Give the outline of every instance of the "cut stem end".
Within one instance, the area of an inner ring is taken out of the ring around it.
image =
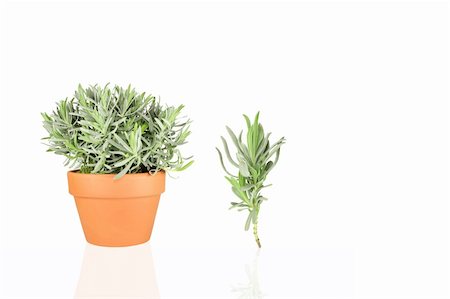
[[[256,242],[259,248],[261,248],[261,245],[260,240],[258,234],[257,228],[257,224],[256,222],[253,226],[253,232],[255,239]]]

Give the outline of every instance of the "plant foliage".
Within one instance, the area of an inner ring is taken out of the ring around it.
[[[233,193],[242,201],[236,202],[231,202],[231,209],[235,208],[241,211],[248,211],[249,213],[245,225],[245,230],[249,229],[251,223],[253,223],[253,228],[254,236],[258,246],[261,247],[257,229],[258,219],[261,203],[268,199],[261,195],[261,190],[270,185],[264,185],[267,176],[277,163],[279,159],[281,146],[286,142],[284,136],[272,145],[269,140],[271,133],[265,135],[263,127],[259,122],[259,111],[253,122],[245,115],[244,116],[247,126],[247,138],[243,141],[242,135],[243,131],[237,136],[229,127],[225,127],[236,149],[236,159],[232,158],[227,142],[222,136],[223,148],[229,163],[237,169],[238,173],[236,175],[228,171],[224,164],[223,156],[220,150],[216,148],[219,155],[220,162],[227,175],[225,178],[231,184]]]
[[[42,113],[44,127],[49,135],[43,139],[47,141],[48,151],[67,157],[66,165],[79,168],[81,173],[114,173],[117,180],[127,173],[156,172],[162,170],[182,171],[191,165],[193,161],[185,162],[191,158],[183,158],[178,147],[185,143],[190,133],[189,126],[190,121],[179,117],[184,105],[176,107],[161,105],[155,97],[149,94],[136,92],[130,85],[125,89],[118,86],[111,88],[107,85],[102,87],[96,85],[85,88],[79,85],[73,98],[63,100],[57,103],[56,110],[50,114]]]

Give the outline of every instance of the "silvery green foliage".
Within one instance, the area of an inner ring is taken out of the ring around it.
[[[190,133],[189,126],[190,120],[181,120],[180,115],[184,105],[176,107],[161,105],[154,96],[137,92],[129,86],[126,90],[118,86],[111,88],[107,85],[103,87],[95,85],[84,89],[80,84],[73,98],[63,100],[58,103],[55,111],[50,114],[42,113],[44,127],[49,134],[45,139],[50,151],[67,158],[66,164],[80,169],[81,173],[114,173],[116,180],[127,173],[156,172],[162,170],[182,171],[191,165],[194,161],[184,162],[192,158],[183,158],[178,147],[185,143]]]
[[[258,217],[261,203],[268,198],[262,197],[261,190],[265,187],[269,187],[264,185],[267,176],[277,163],[279,158],[281,145],[285,143],[285,138],[283,137],[273,144],[270,144],[269,138],[271,133],[265,135],[263,127],[259,122],[259,111],[252,124],[249,118],[244,114],[247,126],[247,138],[243,141],[242,135],[244,131],[241,131],[238,137],[229,127],[226,127],[232,141],[236,149],[235,160],[231,155],[228,145],[224,137],[221,137],[223,144],[224,151],[230,164],[237,169],[237,174],[228,171],[224,164],[223,157],[221,151],[217,148],[221,164],[228,176],[224,176],[232,186],[232,192],[242,201],[238,202],[232,202],[230,209],[236,208],[240,211],[244,210],[249,212],[245,226],[245,230],[249,229],[251,223],[253,223],[253,232],[258,246],[261,247],[257,231]]]

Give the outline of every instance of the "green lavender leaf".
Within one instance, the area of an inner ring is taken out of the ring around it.
[[[225,167],[221,151],[217,148],[220,163],[227,174],[226,179],[232,186],[232,192],[242,201],[238,202],[232,202],[230,209],[235,208],[239,211],[248,211],[249,214],[245,223],[245,230],[249,230],[251,224],[253,223],[253,232],[258,246],[260,246],[259,236],[257,230],[258,219],[261,203],[268,199],[261,195],[261,189],[271,186],[270,184],[264,184],[269,172],[273,169],[279,159],[281,147],[285,142],[284,138],[279,139],[278,141],[271,145],[270,140],[271,133],[265,134],[263,126],[259,122],[259,111],[252,122],[250,120],[248,116],[244,114],[247,130],[246,138],[242,139],[243,131],[237,136],[227,125],[226,129],[235,148],[235,155],[237,158],[237,162],[232,158],[232,154],[224,137],[221,137],[223,148],[232,168],[235,170],[235,174]]]
[[[182,171],[189,167],[193,162],[192,158],[183,158],[179,150],[181,145],[186,143],[187,138],[190,134],[190,120],[180,116],[184,106],[180,105],[176,107],[163,105],[152,95],[137,92],[130,85],[125,89],[118,86],[110,88],[108,84],[103,87],[95,85],[85,88],[79,84],[72,98],[67,98],[57,103],[56,108],[52,113],[42,113],[43,125],[48,134],[43,139],[47,141],[48,151],[64,156],[68,159],[66,163],[72,167],[79,168],[81,173],[115,173],[117,179],[128,173],[167,171]]]

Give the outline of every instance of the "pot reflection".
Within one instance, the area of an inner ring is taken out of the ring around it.
[[[151,248],[148,242],[144,244],[127,247],[102,247],[89,244],[86,245],[82,266],[77,288],[75,294],[75,298],[160,298],[154,269]]]

